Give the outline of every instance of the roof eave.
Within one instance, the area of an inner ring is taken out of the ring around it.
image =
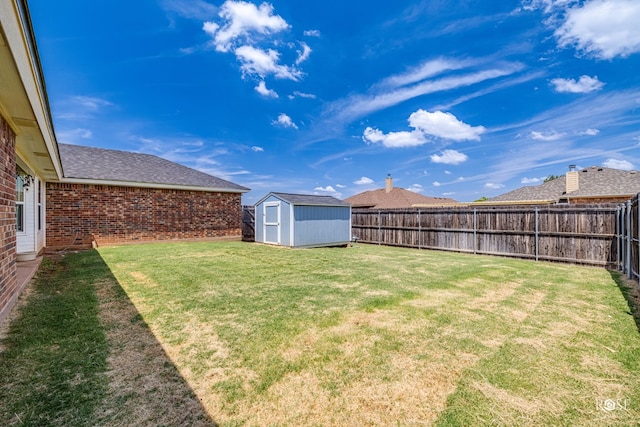
[[[544,199],[542,200],[523,200],[501,201],[491,201],[473,202],[468,205],[486,206],[505,205],[524,205],[547,204],[557,203],[557,199]]]
[[[153,183],[135,182],[129,181],[107,180],[76,178],[69,178],[65,177],[59,182],[63,183],[74,184],[97,185],[117,186],[141,188],[166,189],[189,191],[214,192],[235,193],[246,193],[251,190],[244,187],[240,189],[217,187],[208,187],[184,185],[173,184]]]

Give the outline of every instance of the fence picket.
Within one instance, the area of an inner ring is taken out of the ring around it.
[[[618,250],[615,244],[616,233],[616,213],[619,207],[612,205],[580,205],[554,206],[472,207],[466,206],[385,210],[366,210],[354,209],[352,213],[352,224],[353,234],[359,236],[359,241],[366,243],[506,256],[530,259],[559,261],[611,267],[616,264]]]

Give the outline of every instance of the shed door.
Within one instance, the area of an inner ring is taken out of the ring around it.
[[[270,202],[264,204],[264,210],[263,214],[264,220],[263,222],[264,226],[264,239],[265,243],[280,244],[281,240],[280,236],[281,216],[280,212],[281,208],[280,202]]]

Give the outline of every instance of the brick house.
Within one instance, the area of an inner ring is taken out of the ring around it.
[[[524,186],[512,191],[490,199],[482,204],[567,204],[618,203],[625,202],[640,192],[640,172],[621,170],[597,166],[588,167],[577,171],[573,164],[566,174],[536,186]]]
[[[152,155],[63,144],[58,144],[64,177],[58,181],[46,182],[46,248],[89,247],[93,244],[104,244],[179,239],[197,239],[241,236],[241,195],[249,189],[233,183]]]
[[[91,247],[90,245],[176,239],[241,238],[241,196],[247,188],[151,155],[58,144],[55,137],[46,90],[26,0],[0,0],[0,324],[15,304],[21,290],[17,281],[18,260],[32,258],[46,248]]]

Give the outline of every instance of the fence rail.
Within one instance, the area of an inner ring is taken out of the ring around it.
[[[616,266],[619,257],[617,221],[620,209],[613,205],[598,205],[548,206],[422,208],[395,210],[352,210],[352,233],[361,242],[398,246],[504,256],[540,260],[556,261],[610,267]]]

